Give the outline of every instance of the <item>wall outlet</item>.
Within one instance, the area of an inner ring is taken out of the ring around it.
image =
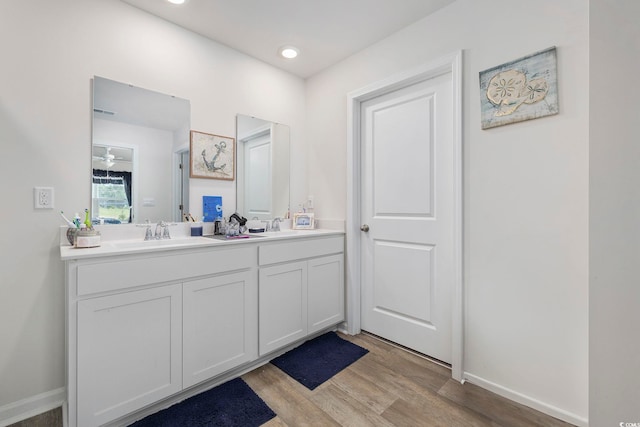
[[[54,208],[54,187],[34,187],[34,209],[50,209]]]

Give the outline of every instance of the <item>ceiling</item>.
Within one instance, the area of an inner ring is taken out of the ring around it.
[[[165,0],[121,0],[131,5],[284,70],[304,78],[311,76],[455,1],[451,0],[188,0],[182,5],[174,5]],[[290,60],[278,57],[278,49],[286,45],[293,45],[301,51],[297,59]]]

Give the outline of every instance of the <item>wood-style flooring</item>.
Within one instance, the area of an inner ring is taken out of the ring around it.
[[[266,365],[248,373],[242,377],[277,415],[262,427],[296,426],[412,426],[466,427],[471,426],[514,427],[537,426],[551,427],[572,425],[509,400],[469,383],[463,385],[451,379],[450,370],[426,359],[366,334],[351,336],[341,334],[342,337],[369,350],[369,353],[312,391],[303,386],[271,364]]]
[[[343,426],[371,426],[380,427],[397,426],[418,427],[425,426],[461,427],[476,426],[509,427],[542,427],[571,426],[569,424],[509,400],[469,383],[462,385],[451,379],[449,369],[434,363],[420,356],[399,348],[366,334],[351,336],[339,334],[344,338],[369,350],[367,354],[331,379],[312,391],[303,386],[271,364],[267,364],[246,374],[242,377],[277,415],[262,427]],[[62,427],[62,413],[58,408],[49,412],[8,427]]]
[[[62,411],[61,407],[59,407],[43,413],[19,422],[10,425],[7,427],[63,427],[63,418]]]

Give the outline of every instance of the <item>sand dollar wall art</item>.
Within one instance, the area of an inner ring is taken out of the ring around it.
[[[486,129],[527,120],[558,114],[557,63],[556,48],[552,47],[515,60],[480,72],[481,118],[482,129]]]

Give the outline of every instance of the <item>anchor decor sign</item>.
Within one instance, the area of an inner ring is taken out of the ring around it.
[[[480,72],[481,117],[482,129],[486,129],[527,120],[558,114],[557,63],[556,48],[552,47],[508,63]]]
[[[234,180],[235,168],[235,138],[194,131],[190,131],[190,178],[200,178],[230,180]]]

